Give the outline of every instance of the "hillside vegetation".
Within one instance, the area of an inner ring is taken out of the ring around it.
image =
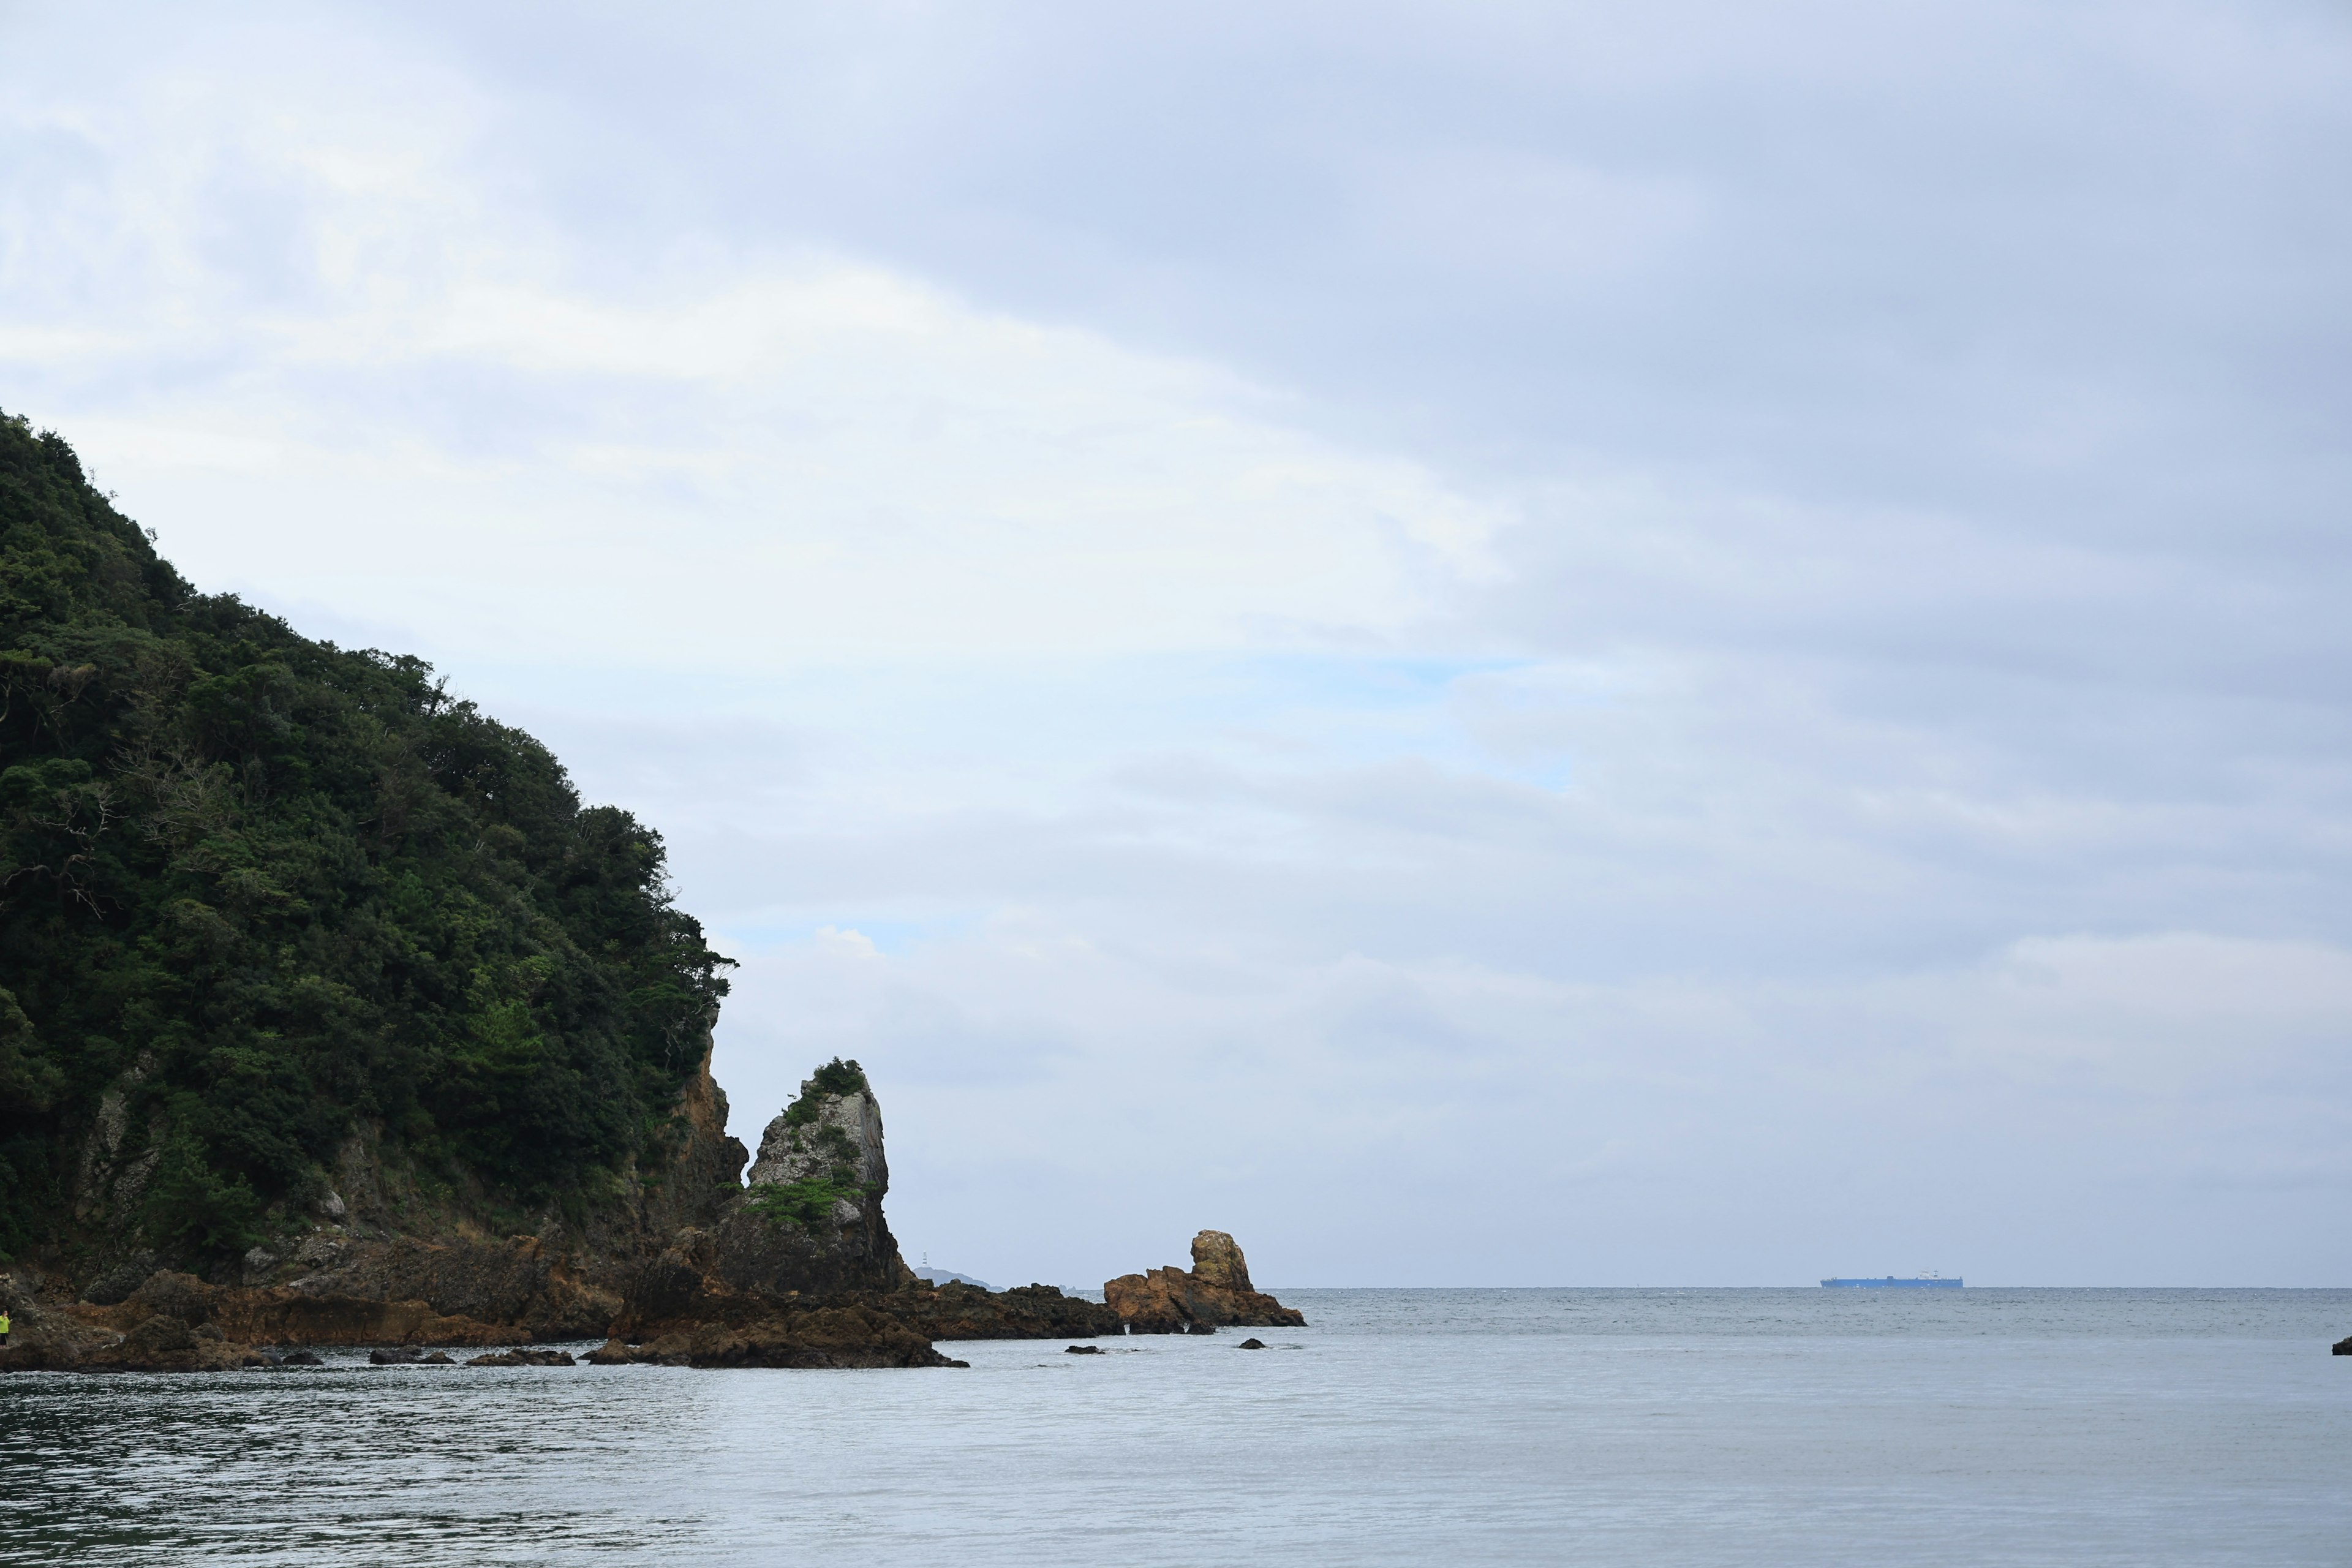
[[[200,1264],[242,1250],[323,1195],[338,1146],[364,1124],[423,1181],[515,1208],[576,1202],[660,1161],[667,1122],[727,986],[698,922],[671,906],[659,837],[622,810],[583,806],[561,765],[540,743],[451,697],[419,659],[313,641],[233,597],[197,594],[88,479],[66,442],[0,417],[0,1254],[71,1242],[79,1226],[136,1227],[155,1249]],[[110,1186],[89,1191],[93,1129],[119,1129]]]

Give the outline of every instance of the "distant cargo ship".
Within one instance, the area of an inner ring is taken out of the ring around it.
[[[1961,1288],[1963,1283],[1960,1278],[1944,1278],[1932,1272],[1910,1278],[1885,1277],[1882,1279],[1847,1278],[1832,1278],[1821,1280],[1821,1286],[1832,1288]]]

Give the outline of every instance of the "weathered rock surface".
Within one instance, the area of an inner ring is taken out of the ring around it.
[[[879,1106],[856,1063],[835,1060],[803,1083],[799,1098],[768,1125],[743,1194],[710,1226],[688,1226],[625,1279],[604,1359],[697,1365],[953,1365],[929,1349],[934,1340],[1084,1338],[1122,1331],[1114,1310],[1041,1284],[996,1293],[963,1282],[937,1286],[917,1278],[903,1261],[882,1209],[889,1181]]]
[[[193,1370],[278,1363],[267,1347],[310,1345],[495,1346],[604,1334],[622,1306],[621,1285],[681,1226],[717,1220],[740,1197],[737,1179],[748,1156],[740,1142],[725,1135],[726,1099],[709,1075],[708,1041],[701,1064],[684,1088],[658,1169],[626,1178],[572,1222],[548,1215],[541,1234],[486,1238],[459,1201],[428,1205],[399,1171],[386,1167],[365,1131],[349,1140],[336,1160],[335,1186],[310,1205],[313,1231],[276,1237],[236,1260],[236,1284],[212,1284],[159,1265],[154,1253],[131,1250],[100,1256],[71,1270],[86,1281],[77,1301],[65,1285],[20,1268],[0,1278],[0,1295],[15,1315],[16,1332],[0,1356],[0,1369]],[[100,1152],[87,1159],[92,1181],[121,1184]],[[112,1197],[86,1203],[102,1218]]]
[[[1117,1314],[1127,1331],[1137,1333],[1212,1332],[1219,1326],[1305,1326],[1303,1314],[1253,1289],[1244,1255],[1230,1234],[1203,1229],[1191,1245],[1195,1268],[1189,1271],[1172,1266],[1120,1277],[1105,1283],[1106,1304]]]
[[[708,1322],[679,1327],[635,1344],[616,1336],[587,1358],[591,1363],[604,1365],[636,1363],[700,1367],[868,1368],[880,1367],[950,1367],[966,1365],[939,1353],[925,1336],[872,1307],[855,1304],[777,1310],[748,1321]]]
[[[551,1351],[517,1350],[469,1358],[465,1364],[476,1367],[538,1367],[572,1366],[578,1363],[569,1352]]]
[[[1056,1287],[1036,1284],[994,1292],[961,1283],[934,1287],[919,1282],[877,1300],[877,1306],[936,1341],[1088,1338],[1124,1332],[1118,1312],[1107,1305],[1063,1294]]]
[[[567,1223],[549,1216],[541,1234],[489,1238],[470,1224],[404,1233],[401,1184],[355,1142],[337,1163],[334,1189],[312,1205],[321,1221],[310,1233],[279,1237],[232,1261],[236,1284],[208,1283],[125,1252],[88,1275],[83,1300],[71,1300],[26,1270],[0,1277],[19,1329],[0,1366],[177,1371],[295,1363],[288,1346],[374,1345],[380,1365],[451,1364],[426,1347],[480,1348],[607,1335],[593,1361],[709,1366],[851,1367],[954,1365],[932,1342],[991,1339],[1087,1339],[1125,1331],[1212,1332],[1220,1323],[1297,1324],[1304,1320],[1251,1288],[1245,1261],[1229,1236],[1206,1231],[1194,1242],[1194,1270],[1164,1269],[1112,1282],[1113,1301],[1098,1304],[1040,1284],[998,1292],[961,1281],[935,1286],[907,1268],[882,1210],[888,1184],[880,1108],[856,1063],[834,1060],[803,1084],[800,1097],[767,1127],[748,1187],[735,1185],[748,1155],[724,1131],[725,1100],[708,1074],[708,1056],[684,1097],[664,1173]],[[474,1358],[481,1365],[562,1364],[539,1351]]]
[[[802,1083],[800,1096],[767,1125],[740,1199],[730,1201],[716,1226],[707,1272],[729,1291],[772,1297],[791,1293],[833,1295],[896,1289],[910,1276],[882,1212],[889,1180],[880,1109],[858,1064],[835,1059]]]
[[[21,1302],[13,1308],[16,1331],[0,1357],[0,1370],[202,1371],[277,1363],[264,1348],[311,1344],[499,1345],[530,1338],[527,1329],[437,1313],[423,1300],[390,1301],[273,1289],[261,1290],[209,1285],[191,1275],[159,1269],[118,1304]]]
[[[261,1299],[282,1300],[297,1298],[424,1302],[436,1315],[509,1326],[527,1339],[579,1339],[601,1333],[622,1304],[618,1291],[581,1279],[572,1262],[534,1237],[517,1236],[501,1242],[429,1242],[412,1237],[343,1247],[331,1258],[331,1266],[296,1279],[279,1292],[259,1292]],[[348,1342],[313,1337],[303,1342]]]

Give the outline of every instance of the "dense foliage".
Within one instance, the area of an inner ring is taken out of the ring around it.
[[[562,1199],[653,1153],[726,984],[696,921],[669,904],[660,838],[618,808],[583,808],[561,765],[535,741],[450,698],[420,660],[314,642],[232,597],[197,595],[88,480],[65,441],[0,417],[0,1253],[67,1234],[85,1149],[102,1113],[121,1126],[122,1162],[145,1163],[134,1215],[153,1243],[195,1258],[248,1246],[279,1211],[322,1194],[337,1145],[364,1121],[427,1178],[520,1205]]]

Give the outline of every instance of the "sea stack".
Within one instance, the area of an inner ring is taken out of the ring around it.
[[[1171,1266],[1113,1279],[1104,1285],[1106,1303],[1117,1311],[1127,1331],[1136,1333],[1207,1332],[1223,1326],[1304,1327],[1304,1314],[1254,1289],[1244,1253],[1230,1234],[1204,1228],[1192,1241],[1192,1270]]]

